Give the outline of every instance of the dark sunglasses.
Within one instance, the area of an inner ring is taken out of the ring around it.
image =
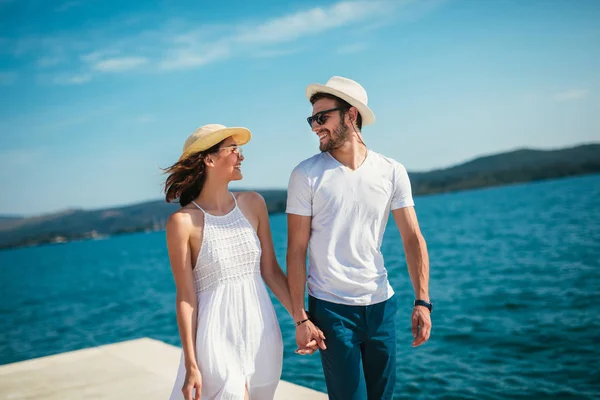
[[[329,109],[327,110],[321,111],[307,118],[308,125],[312,127],[313,122],[315,122],[319,125],[323,125],[326,121],[328,119],[328,115],[327,114],[334,111],[340,111],[345,109],[343,108],[338,107],[338,108]]]

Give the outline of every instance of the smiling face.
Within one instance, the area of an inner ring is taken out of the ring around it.
[[[227,137],[221,144],[216,152],[207,157],[207,166],[210,171],[209,173],[213,175],[217,178],[229,181],[240,180],[242,179],[241,165],[244,159],[241,148],[235,142],[232,137]]]
[[[313,103],[313,117],[317,116],[311,125],[312,129],[319,137],[319,147],[321,152],[334,150],[344,145],[348,140],[350,130],[345,120],[347,113],[343,110],[327,111],[338,108],[337,102],[333,99],[327,98],[323,98]],[[321,125],[316,121],[325,121]]]

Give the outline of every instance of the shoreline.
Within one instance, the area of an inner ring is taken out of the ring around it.
[[[27,238],[15,243],[11,243],[0,245],[0,251],[16,249],[36,247],[48,245],[56,245],[93,240],[101,240],[128,234],[149,233],[153,232],[164,231],[166,219],[153,218],[153,223],[116,229],[115,231],[98,233],[95,229],[81,233],[71,234],[63,232],[48,233],[42,236],[35,236]],[[428,197],[442,195],[447,195],[484,190],[495,189],[520,185],[533,184],[563,180],[590,177],[599,174],[596,172],[528,181],[519,181],[497,184],[490,184],[480,187],[450,190],[441,191],[437,191],[430,193],[415,193],[413,198]],[[269,215],[285,214],[285,208],[274,207],[269,210]],[[286,192],[284,189],[278,192]]]

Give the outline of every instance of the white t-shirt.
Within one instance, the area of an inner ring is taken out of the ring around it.
[[[310,295],[323,300],[340,304],[355,305],[371,305],[387,300],[394,294],[387,277],[387,272],[380,249],[383,236],[391,210],[405,207],[414,206],[409,178],[403,164],[368,149],[366,158],[361,166],[354,171],[344,166],[326,151],[303,161],[293,169],[289,182],[286,213],[312,217],[309,245],[309,258],[307,286]]]

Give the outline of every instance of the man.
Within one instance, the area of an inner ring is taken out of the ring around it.
[[[429,340],[431,305],[428,292],[429,264],[426,246],[416,217],[409,178],[405,169],[400,163],[368,149],[362,139],[361,128],[375,122],[374,114],[367,105],[367,93],[360,84],[347,78],[333,77],[324,85],[314,84],[307,86],[307,95],[314,110],[308,121],[312,129],[319,137],[321,153],[303,161],[292,172],[289,183],[287,204],[288,222],[287,270],[296,330],[297,353],[309,354],[319,349],[330,399],[391,399],[394,391],[396,359],[396,329],[395,318],[398,301],[389,283],[380,247],[390,211],[401,234],[410,275],[416,295],[412,315],[413,346],[418,346]],[[308,314],[304,306],[305,283],[308,287],[309,301]],[[308,279],[306,273],[307,248],[309,252]]]

